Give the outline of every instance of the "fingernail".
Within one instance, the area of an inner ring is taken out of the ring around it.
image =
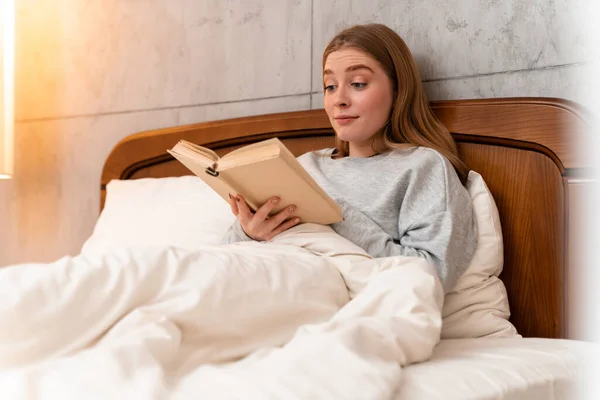
[[[229,196],[230,200],[234,198],[233,197],[229,192]]]
[[[278,197],[274,197],[276,198],[271,199],[272,204],[276,204],[279,203],[280,199]]]
[[[290,206],[289,208],[288,206],[288,212],[291,213],[295,211],[295,207],[294,206]]]
[[[240,196],[238,195],[236,195],[235,198],[237,202],[240,202],[241,200]]]

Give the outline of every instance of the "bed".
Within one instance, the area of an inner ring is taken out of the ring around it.
[[[459,146],[461,156],[468,166],[482,174],[496,201],[503,229],[505,248],[504,268],[501,278],[507,288],[511,310],[511,321],[524,337],[563,338],[568,334],[566,316],[568,284],[566,279],[569,270],[576,268],[568,257],[571,232],[567,222],[569,216],[578,206],[569,202],[569,184],[591,176],[592,160],[581,156],[581,149],[588,133],[584,116],[573,103],[558,99],[517,98],[511,99],[469,100],[432,102],[433,111],[452,133]],[[109,181],[186,175],[190,172],[164,151],[183,139],[212,148],[221,155],[246,144],[278,136],[297,155],[312,150],[333,146],[333,132],[323,109],[233,119],[157,130],[135,134],[122,140],[109,156],[103,170],[100,196],[103,207],[106,187]]]
[[[137,133],[122,140],[107,157],[100,182],[101,215],[95,230],[77,258],[65,258],[53,266],[29,266],[32,275],[47,274],[43,295],[23,302],[22,294],[11,299],[18,309],[46,308],[43,297],[60,287],[74,293],[64,305],[64,324],[48,344],[36,334],[43,321],[57,321],[55,309],[39,317],[40,325],[14,327],[11,348],[2,345],[7,336],[0,333],[0,387],[15,398],[44,398],[44,392],[67,398],[94,390],[100,398],[185,398],[191,394],[207,398],[492,399],[572,399],[590,384],[588,362],[600,354],[596,345],[569,339],[573,275],[583,260],[577,258],[578,188],[594,175],[592,159],[581,150],[589,138],[589,117],[574,104],[557,98],[514,98],[432,102],[432,109],[453,134],[463,159],[477,175],[469,189],[474,202],[479,202],[490,223],[490,247],[479,257],[494,267],[470,272],[468,277],[482,281],[447,294],[441,320],[427,313],[443,304],[434,280],[427,280],[427,267],[404,260],[407,275],[387,275],[380,287],[398,283],[394,305],[402,322],[399,345],[382,330],[343,326],[349,319],[324,328],[296,317],[317,304],[341,304],[347,302],[326,269],[311,269],[312,256],[305,252],[289,253],[290,245],[324,253],[324,258],[341,260],[337,265],[354,271],[373,263],[345,242],[325,251],[320,248],[338,240],[325,231],[300,230],[269,246],[214,251],[202,245],[195,254],[162,249],[164,243],[193,247],[200,238],[212,244],[232,221],[226,206],[213,200],[188,170],[166,153],[180,138],[209,147],[221,154],[257,141],[278,136],[295,155],[333,145],[333,131],[323,110],[298,111],[209,122]],[[196,276],[178,276],[180,270],[199,257],[221,259],[235,255],[237,262],[252,264],[255,253],[265,250],[271,258],[306,260],[292,268],[304,274],[270,301],[255,299],[250,276],[222,265],[203,276],[221,280],[229,289],[203,295],[200,331],[214,342],[201,339],[182,349],[190,355],[172,372],[171,348],[182,345],[184,325],[196,323],[182,317],[165,318],[149,299],[147,285],[162,296],[166,290],[155,282],[178,280],[175,292],[182,296],[183,285]],[[258,345],[248,348],[249,338],[233,334],[230,329],[211,331],[227,315],[238,315],[238,328],[258,335],[257,321],[273,327],[273,315],[257,314],[252,321],[244,320],[241,310],[254,301],[289,321],[285,336],[254,339]],[[226,362],[191,375],[188,369],[199,359]],[[3,279],[22,286],[22,272],[8,267]],[[303,299],[289,308],[282,306],[296,289]],[[397,346],[403,369],[388,359]],[[287,353],[260,347],[280,341]],[[320,318],[334,320],[330,309],[319,306]],[[314,289],[315,280],[332,287],[329,292]],[[122,265],[136,266],[148,263],[148,269],[122,270]],[[485,289],[488,297],[469,294],[472,288]],[[371,292],[371,304],[381,302],[381,292]],[[228,351],[218,353],[213,348],[226,340]],[[66,342],[62,337],[65,331],[81,333]],[[3,374],[3,356],[14,361]],[[125,287],[137,294],[125,298],[120,293]],[[137,305],[124,311],[118,308],[127,301]],[[35,335],[35,344],[15,339]],[[118,316],[101,324],[96,321],[110,314]],[[142,340],[130,333],[148,329]],[[64,357],[50,365],[45,359],[58,355]],[[84,302],[76,322],[71,313]],[[97,298],[109,304],[100,313]],[[137,250],[116,252],[115,245]],[[143,274],[153,283],[141,285]],[[492,283],[497,298],[487,290]],[[103,347],[111,352],[86,350]],[[76,289],[68,284],[74,281],[81,282]],[[291,332],[304,323],[300,334]],[[353,280],[344,281],[350,291]],[[90,264],[95,275],[87,276]],[[15,326],[23,322],[14,315]],[[216,390],[203,392],[211,384]]]
[[[524,338],[565,338],[568,334],[569,271],[579,267],[571,254],[576,254],[578,249],[572,248],[576,233],[569,223],[578,207],[576,193],[570,189],[591,176],[592,163],[580,150],[589,132],[585,114],[575,104],[559,99],[537,98],[510,98],[432,102],[433,110],[452,133],[459,146],[460,154],[469,167],[481,173],[495,198],[500,216],[504,241],[504,267],[500,276],[507,289],[511,315],[510,320]],[[332,130],[323,109],[234,119],[145,132],[128,137],[118,145],[107,160],[102,177],[102,199],[106,183],[114,179],[129,179],[185,175],[190,173],[163,151],[181,138],[210,147],[223,154],[245,144],[278,136],[296,154],[333,145]],[[440,354],[446,351],[460,358],[456,343],[449,341],[439,348]],[[488,354],[479,347],[480,354],[493,356],[502,343],[494,343]],[[442,388],[437,396],[430,393],[426,398],[451,398]],[[500,385],[487,394],[512,393]],[[550,388],[541,391],[546,399],[552,391],[552,382],[543,376]],[[520,361],[521,356],[517,354],[504,368]],[[552,343],[540,342],[535,345],[552,349]],[[508,348],[518,348],[522,342],[504,344]],[[521,350],[526,354],[529,344],[524,344]],[[481,367],[474,363],[470,369]],[[527,394],[516,390],[517,395]]]

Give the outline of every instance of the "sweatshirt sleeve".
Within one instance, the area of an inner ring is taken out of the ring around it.
[[[235,219],[234,223],[230,227],[221,240],[221,244],[228,244],[245,241],[250,241],[254,240],[247,235],[244,231],[239,220]]]
[[[441,157],[434,162],[417,169],[404,198],[398,221],[399,240],[395,240],[377,224],[357,209],[345,203],[342,204],[345,221],[335,224],[334,229],[340,234],[348,238],[374,257],[384,257],[400,255],[422,257],[433,263],[436,268],[445,293],[451,290],[458,278],[468,266],[474,253],[477,240],[476,224],[473,213],[472,203],[469,196],[450,163]]]

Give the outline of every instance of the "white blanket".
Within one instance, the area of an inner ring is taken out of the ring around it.
[[[305,223],[286,232],[269,243],[248,242],[225,246],[209,246],[195,253],[171,248],[144,248],[93,257],[64,258],[54,263],[12,266],[0,270],[0,399],[343,399],[391,399],[401,383],[402,366],[428,359],[440,337],[442,290],[433,270],[421,259],[406,257],[371,259],[363,251],[325,227]]]

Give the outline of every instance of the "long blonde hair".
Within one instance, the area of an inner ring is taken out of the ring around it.
[[[465,184],[469,169],[459,157],[457,146],[453,138],[447,129],[436,117],[430,107],[423,88],[417,66],[407,45],[395,31],[382,24],[355,25],[338,33],[330,42],[324,51],[322,61],[324,70],[327,58],[332,52],[348,47],[356,48],[368,54],[378,61],[392,81],[396,95],[390,117],[382,129],[375,134],[373,144],[375,150],[375,146],[388,150],[405,146],[409,144],[431,148],[441,153],[452,163],[462,183]],[[349,143],[336,138],[336,148],[335,157],[346,157],[349,153]]]

